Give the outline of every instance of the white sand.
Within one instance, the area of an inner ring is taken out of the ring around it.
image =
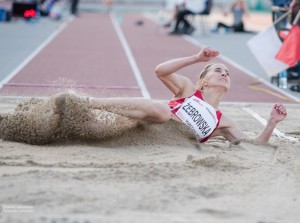
[[[0,215],[0,222],[87,222],[178,222],[240,222],[300,222],[300,144],[281,137],[273,136],[270,144],[266,145],[244,142],[235,146],[221,139],[212,139],[207,143],[199,145],[189,133],[184,134],[185,128],[171,122],[164,125],[155,125],[128,132],[117,138],[97,143],[68,142],[41,146],[35,146],[16,142],[0,141],[0,204],[2,208]],[[254,105],[238,104],[222,104],[222,111],[237,121],[243,131],[253,137],[261,131],[262,125],[242,109],[246,106],[267,119],[271,105],[261,104]],[[277,127],[288,136],[300,140],[300,105],[287,105],[289,117]],[[15,100],[1,99],[0,112],[11,112],[15,105]],[[24,206],[32,210],[24,214]],[[16,211],[9,213],[8,209]]]

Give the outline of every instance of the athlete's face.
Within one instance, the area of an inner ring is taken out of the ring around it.
[[[223,89],[227,92],[230,88],[230,80],[229,73],[227,67],[223,64],[221,64],[217,63],[219,64],[214,64],[210,69],[210,70],[207,74],[207,76],[205,82],[206,86],[211,87],[218,87]]]

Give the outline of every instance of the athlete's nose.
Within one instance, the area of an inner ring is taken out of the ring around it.
[[[229,75],[230,76],[228,71],[226,69],[222,71],[222,77],[228,77],[229,79]]]

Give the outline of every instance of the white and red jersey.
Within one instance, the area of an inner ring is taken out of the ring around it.
[[[185,124],[191,128],[200,142],[206,142],[209,138],[219,125],[222,114],[220,110],[215,110],[212,106],[205,102],[202,96],[201,91],[197,90],[192,96],[175,100],[172,100],[168,103],[172,113],[176,116]]]

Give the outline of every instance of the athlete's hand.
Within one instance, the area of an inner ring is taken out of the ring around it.
[[[278,123],[279,122],[285,119],[287,115],[287,113],[286,109],[282,104],[278,103],[276,103],[272,108],[270,115],[271,120],[272,120]]]
[[[216,50],[209,47],[206,47],[202,49],[201,50],[196,56],[198,61],[201,62],[205,62],[209,61],[219,55],[219,51]]]

